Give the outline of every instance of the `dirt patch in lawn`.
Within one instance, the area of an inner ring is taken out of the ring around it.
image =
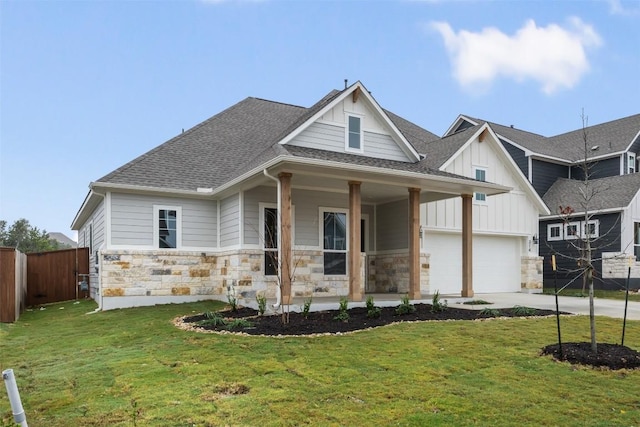
[[[555,360],[577,364],[607,368],[615,370],[624,369],[636,369],[640,368],[640,352],[621,345],[615,344],[597,343],[597,353],[592,353],[590,342],[570,342],[562,344],[562,355],[560,352],[559,345],[555,344],[546,346],[542,350],[542,355],[551,355]]]

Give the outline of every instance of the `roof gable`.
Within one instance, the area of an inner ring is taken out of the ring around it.
[[[419,161],[420,157],[415,148],[360,82],[356,82],[351,86],[318,103],[304,116],[304,120],[299,120],[296,128],[289,127],[290,132],[280,140],[280,144],[316,149],[341,152],[348,151],[345,146],[347,116],[352,115],[361,118],[361,128],[364,140],[362,152],[358,153],[365,156],[387,158],[394,160],[413,162]]]

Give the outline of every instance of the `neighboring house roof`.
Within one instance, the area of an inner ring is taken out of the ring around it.
[[[62,233],[58,232],[49,232],[48,235],[49,239],[55,240],[60,243],[64,245],[67,245],[73,248],[77,247],[77,242],[76,242]]]
[[[594,213],[605,210],[621,210],[629,205],[640,189],[640,173],[622,175],[589,180],[585,185],[585,181],[563,178],[558,178],[543,197],[544,202],[549,206],[552,215],[559,215],[559,207],[572,207],[577,214],[588,210]]]
[[[461,115],[454,124],[461,120],[465,120],[473,124],[489,123],[496,133],[508,141],[536,154],[564,160],[573,163],[578,162],[584,159],[585,142],[584,137],[585,130],[587,137],[587,148],[589,152],[588,158],[603,157],[616,155],[627,150],[640,133],[640,114],[623,118],[550,137],[544,136],[512,127],[502,125],[465,115]],[[597,145],[597,150],[590,150]]]

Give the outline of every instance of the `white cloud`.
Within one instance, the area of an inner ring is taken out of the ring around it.
[[[640,8],[637,1],[633,2],[633,6],[626,6],[622,4],[621,0],[608,0],[610,8],[610,13],[614,15],[620,15],[633,16],[640,15]]]
[[[512,37],[491,26],[475,33],[463,29],[456,33],[447,22],[431,22],[430,27],[438,32],[442,37],[452,62],[454,78],[465,88],[476,89],[477,84],[486,88],[497,78],[504,77],[519,81],[533,80],[539,82],[543,91],[549,94],[561,89],[573,87],[590,68],[585,49],[600,46],[603,41],[593,28],[576,17],[571,17],[565,27],[555,24],[539,28],[533,20],[528,21]]]

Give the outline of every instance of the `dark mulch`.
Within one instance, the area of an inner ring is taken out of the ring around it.
[[[287,335],[305,335],[349,332],[381,326],[396,322],[411,321],[446,320],[476,320],[494,317],[522,317],[510,309],[501,309],[492,315],[482,314],[480,310],[473,310],[450,307],[443,311],[437,312],[432,312],[432,306],[428,304],[415,304],[415,312],[401,315],[396,313],[396,307],[380,307],[380,314],[378,318],[367,317],[367,308],[349,308],[349,321],[336,320],[339,310],[333,310],[308,313],[307,318],[301,313],[293,312],[289,313],[289,323],[283,324],[281,315],[258,316],[257,311],[247,308],[239,309],[239,312],[225,311],[218,312],[223,318],[243,318],[251,322],[251,326],[234,330],[252,335],[266,335],[270,336]],[[195,327],[208,330],[229,330],[224,326],[198,325],[198,322],[205,320],[206,316],[203,314],[184,318],[183,322]],[[555,311],[532,309],[528,316],[548,316],[556,313]]]
[[[595,367],[605,367],[613,370],[626,369],[636,369],[640,368],[640,352],[634,350],[622,345],[602,343],[597,343],[597,355],[591,351],[591,343],[587,342],[571,342],[562,344],[562,355],[560,355],[558,344],[548,345],[542,349],[542,355],[551,355],[555,360],[569,362],[573,364],[589,365]]]

